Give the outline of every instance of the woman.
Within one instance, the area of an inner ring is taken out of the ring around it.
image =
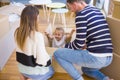
[[[16,29],[15,33],[16,49],[16,58],[18,62],[18,66],[19,70],[23,77],[20,78],[23,80],[31,79],[34,80],[47,80],[52,76],[54,72],[51,66],[49,65],[51,65],[51,61],[50,57],[47,52],[46,53],[45,46],[43,36],[39,31],[38,33],[38,25],[37,25],[39,21],[39,12],[37,8],[33,6],[27,6],[27,8],[26,6],[22,12],[21,16],[20,27]]]

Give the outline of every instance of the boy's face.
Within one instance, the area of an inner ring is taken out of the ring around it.
[[[62,38],[64,34],[65,33],[61,30],[55,30],[55,31],[54,35],[57,41],[60,41]]]

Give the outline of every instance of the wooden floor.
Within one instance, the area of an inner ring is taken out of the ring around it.
[[[19,75],[18,68],[17,67],[16,56],[14,51],[11,56],[3,69],[0,73],[0,80],[20,80]],[[40,10],[40,21],[41,19],[40,24],[39,30],[43,32],[44,32],[49,23],[47,22],[47,18],[44,17],[43,13],[44,12]],[[49,80],[72,80],[72,79],[68,74],[64,73],[55,73],[54,76]],[[67,27],[74,27],[75,26],[74,21],[74,17],[70,17],[70,16],[69,12],[68,14],[66,14]],[[56,21],[55,25],[60,26],[64,26],[60,23],[59,22],[61,21],[57,21],[60,19],[56,19]],[[87,80],[94,80],[90,78],[89,78],[86,76],[84,76],[84,79]],[[50,20],[52,23],[52,19],[54,14],[51,14]]]
[[[18,70],[17,65],[15,52],[13,52],[10,58],[7,63],[3,69],[0,73],[0,80],[20,80],[19,75],[20,77]],[[73,80],[68,74],[64,73],[58,73],[56,72],[51,79],[48,80]],[[85,80],[94,80],[92,79],[91,79],[86,76],[84,76]]]

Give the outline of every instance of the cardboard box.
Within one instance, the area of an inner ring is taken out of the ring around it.
[[[120,56],[115,53],[114,54],[114,55],[112,63],[107,67],[102,69],[101,71],[111,78],[115,80],[120,80]]]
[[[16,4],[17,5],[13,4],[12,5],[8,5],[0,7],[0,14],[7,15],[9,15],[13,13],[20,15],[21,15],[22,10],[26,7],[24,5]]]
[[[109,26],[112,39],[113,46],[114,48],[114,52],[119,55],[120,55],[120,36],[119,38],[120,32],[120,19],[115,18],[111,16],[109,16],[108,15],[107,20]]]
[[[114,4],[113,15],[112,16],[116,18],[120,19],[120,0],[114,0]]]
[[[57,72],[66,73],[66,71],[56,62],[54,58],[52,60],[52,65],[56,73]],[[47,52],[52,56],[54,52],[57,48],[50,47],[46,47]]]
[[[63,73],[67,73],[57,62],[53,57],[52,61],[52,65],[55,71],[56,72]],[[53,56],[53,53],[56,52],[54,51],[58,49],[56,48],[50,47],[46,47],[47,52],[52,56]],[[81,67],[77,65],[74,64],[75,68],[79,71],[80,74],[82,74]]]
[[[107,19],[107,21],[109,25],[111,36],[112,37],[112,41],[114,49],[114,53],[112,54],[114,54],[112,63],[107,67],[101,70],[104,72],[104,73],[115,80],[120,80],[120,35],[119,37],[120,31],[119,32],[120,28],[120,19],[114,18],[112,16],[108,16]]]
[[[8,17],[9,16],[0,14],[0,39],[9,32],[9,27],[10,29],[9,25],[9,22]]]

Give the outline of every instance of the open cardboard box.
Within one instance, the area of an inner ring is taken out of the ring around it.
[[[44,37],[46,49],[49,54],[53,56],[53,55],[55,51],[56,49],[57,51],[57,48],[51,47],[50,48],[50,44],[46,35],[44,33]],[[66,73],[67,73],[57,62],[53,57],[52,61],[52,65],[55,71],[55,72]],[[80,74],[82,74],[81,67],[78,65],[73,64],[77,70],[78,70]],[[72,36],[71,41],[73,41],[75,37],[76,33],[74,32]],[[67,28],[67,33],[68,33],[74,28]]]
[[[56,73],[57,72],[66,73],[66,71],[56,62],[54,58],[52,60],[52,65]],[[47,52],[51,55],[53,55],[54,52],[57,48],[50,47],[46,47]]]
[[[56,61],[53,57],[52,61],[52,65],[55,71],[55,72],[66,73],[67,73]],[[47,52],[51,55],[53,55],[56,49],[57,51],[57,48],[50,47],[46,47]],[[81,67],[77,65],[74,64],[75,68],[79,71],[80,74],[82,74]]]

